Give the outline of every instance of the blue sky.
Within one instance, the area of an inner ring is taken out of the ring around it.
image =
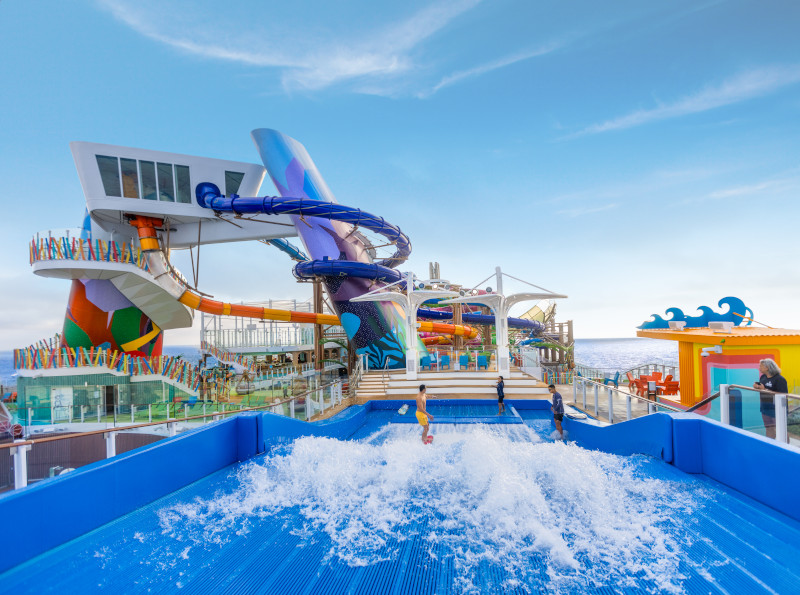
[[[425,276],[429,260],[439,261],[444,276],[468,286],[479,282],[498,265],[513,275],[570,296],[559,305],[560,318],[573,318],[578,337],[629,337],[649,315],[675,305],[687,312],[733,294],[745,300],[760,321],[800,329],[796,223],[800,190],[800,3],[789,1],[558,2],[497,0],[302,3],[126,0],[0,1],[0,175],[7,194],[0,232],[5,265],[0,272],[0,349],[22,346],[60,329],[69,283],[32,276],[27,261],[27,242],[36,231],[78,225],[84,202],[67,143],[82,140],[254,162],[260,161],[248,134],[252,128],[274,127],[304,143],[339,201],[385,216],[410,235],[414,250],[408,267]],[[234,301],[307,296],[308,287],[295,284],[286,257],[260,244],[209,246],[200,275],[203,290]],[[196,331],[167,333],[167,343],[196,342]],[[275,194],[270,183],[261,194]]]

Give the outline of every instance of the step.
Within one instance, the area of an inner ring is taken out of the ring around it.
[[[479,387],[473,386],[461,387],[443,386],[431,390],[429,396],[435,396],[443,394],[465,394],[492,395],[496,397],[496,389],[488,387]],[[531,388],[513,388],[505,390],[505,396],[528,395],[549,395],[549,392],[544,388],[529,387]],[[411,388],[394,388],[390,387],[384,392],[388,395],[416,395],[418,391]]]
[[[469,379],[464,378],[452,379],[442,379],[437,378],[424,381],[425,387],[442,386],[483,386],[495,388],[496,383],[496,379],[481,379],[477,378]],[[504,388],[526,386],[546,388],[546,385],[533,379],[512,378],[504,381]],[[418,387],[422,382],[415,380],[391,380],[388,386],[395,387]]]

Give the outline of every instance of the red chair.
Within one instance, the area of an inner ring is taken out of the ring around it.
[[[625,372],[629,383],[629,391],[638,395],[642,392],[642,385],[640,380],[634,378],[630,372]]]

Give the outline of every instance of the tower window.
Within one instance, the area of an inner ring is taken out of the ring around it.
[[[124,197],[133,198],[139,198],[139,181],[137,167],[137,163],[135,159],[120,158],[122,181],[122,192]]]
[[[162,163],[158,162],[157,165],[159,200],[174,202],[175,198],[173,177],[172,164]]]
[[[241,184],[244,174],[244,173],[225,171],[225,195],[229,197],[230,196],[237,193]]]
[[[96,155],[97,162],[106,196],[111,196],[120,197],[120,179],[118,159],[116,157]]]
[[[177,202],[182,203],[191,203],[191,194],[190,171],[189,166],[175,165],[176,190],[177,196]]]
[[[141,177],[142,189],[142,198],[150,200],[157,200],[155,166],[154,162],[148,161],[139,161],[139,165]]]

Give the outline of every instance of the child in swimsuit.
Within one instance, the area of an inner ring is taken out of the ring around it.
[[[418,394],[416,398],[416,408],[417,406],[416,417],[419,424],[423,427],[422,438],[422,442],[426,444],[433,440],[428,436],[429,428],[429,422],[434,419],[433,415],[427,412],[426,407],[427,398],[425,385],[420,385]]]

